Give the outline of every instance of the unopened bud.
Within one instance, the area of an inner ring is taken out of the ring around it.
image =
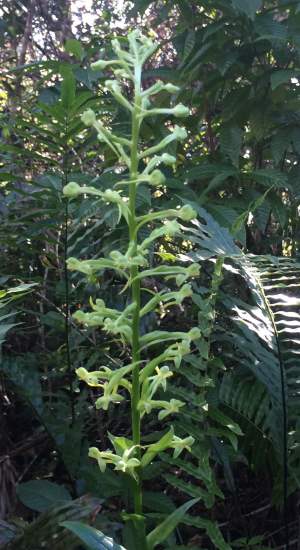
[[[175,135],[176,139],[180,141],[184,141],[187,137],[188,134],[187,133],[186,129],[183,127],[175,126],[175,128],[173,134]]]
[[[96,121],[96,116],[93,110],[92,109],[88,109],[81,115],[81,119],[83,123],[87,126],[92,126]]]
[[[101,60],[99,60],[90,64],[91,68],[94,71],[100,71],[104,69],[108,64],[109,66],[109,61]]]
[[[165,177],[163,173],[159,170],[158,169],[154,170],[150,176],[149,181],[150,185],[159,186],[159,185],[163,185],[165,182]]]
[[[176,162],[176,157],[167,153],[163,153],[163,155],[161,157],[162,162],[166,165],[169,166],[171,166],[175,164]]]
[[[195,210],[189,205],[184,205],[178,212],[178,217],[184,221],[189,221],[197,217],[197,214]]]
[[[69,198],[74,198],[78,196],[78,195],[82,193],[81,188],[76,182],[69,182],[63,189],[63,195]]]
[[[168,92],[172,94],[175,93],[177,93],[180,89],[179,87],[170,83],[167,83],[164,87],[164,89]]]
[[[178,118],[183,118],[189,116],[189,108],[180,103],[174,107],[173,112],[174,116]]]

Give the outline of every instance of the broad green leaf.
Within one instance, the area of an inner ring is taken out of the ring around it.
[[[18,530],[16,526],[17,525],[12,525],[3,520],[0,520],[0,547],[3,547],[16,537]]]
[[[196,527],[200,529],[204,529],[216,548],[219,550],[231,550],[231,546],[226,543],[220,530],[217,524],[209,520],[204,519],[197,517],[185,516],[183,523]]]
[[[224,426],[225,426],[234,433],[241,436],[243,435],[243,433],[240,428],[239,425],[226,415],[220,410],[215,407],[209,406],[208,409],[208,415],[214,420]]]
[[[87,549],[92,550],[126,550],[124,547],[114,542],[112,538],[108,537],[98,530],[88,525],[78,521],[65,521],[59,524],[72,532],[83,542]]]
[[[45,480],[33,480],[17,485],[17,494],[21,502],[30,509],[40,512],[44,512],[53,506],[58,505],[71,500],[70,494],[64,486]]]
[[[12,329],[17,324],[2,324],[1,322],[0,326],[0,343],[1,345],[4,341],[6,335],[8,331]],[[2,319],[3,318],[0,318],[0,323]]]
[[[70,110],[72,106],[75,99],[75,90],[76,92],[75,78],[72,70],[64,68],[61,72],[62,72],[63,80],[61,84],[61,95],[62,105],[65,110]]]
[[[262,0],[231,0],[232,2],[232,6],[241,13],[243,13],[249,18],[253,20],[255,17],[257,11],[261,8],[262,4]]]
[[[195,45],[195,32],[192,28],[191,30],[189,30],[186,36],[185,43],[184,42],[183,61],[182,59],[183,63],[188,57],[192,51]]]
[[[78,40],[71,38],[66,40],[65,47],[65,51],[73,55],[78,59],[81,61],[83,58],[85,53],[82,45],[79,40]]]
[[[193,499],[182,505],[169,516],[159,525],[152,531],[147,535],[147,539],[149,550],[151,550],[164,541],[174,530],[177,526],[183,519],[187,511],[195,504],[199,501],[198,497],[197,499]]]
[[[270,40],[271,42],[275,41],[280,43],[286,40],[287,35],[287,31],[286,26],[273,18],[272,14],[266,14],[258,16],[255,22],[255,31],[259,34],[259,38],[254,41],[265,40]]]
[[[237,126],[223,126],[221,130],[220,136],[220,140],[221,150],[223,154],[229,158],[234,166],[238,167],[239,162],[239,158],[242,144],[243,130]]]
[[[279,86],[284,83],[286,83],[290,81],[292,77],[296,77],[298,73],[299,72],[294,70],[296,69],[280,69],[282,70],[277,70],[272,73],[271,76],[271,86],[272,90],[274,90]]]
[[[12,294],[22,292],[26,292],[33,287],[37,285],[37,283],[23,283],[15,287],[7,289],[7,294]]]

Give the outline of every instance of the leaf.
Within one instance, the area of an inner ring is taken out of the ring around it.
[[[72,38],[66,40],[65,47],[65,51],[69,53],[74,55],[75,57],[81,61],[82,61],[83,58],[85,54],[84,48],[83,47],[79,40]]]
[[[237,423],[235,422],[221,411],[217,408],[210,406],[208,408],[208,415],[215,421],[220,424],[225,426],[230,430],[237,435],[241,436],[244,434],[243,433]]]
[[[61,95],[62,105],[66,110],[70,110],[72,106],[75,99],[75,92],[76,88],[75,79],[72,69],[65,69],[65,67],[62,71],[63,80],[61,86]]]
[[[182,62],[186,61],[186,60],[191,53],[194,48],[195,44],[195,31],[193,30],[189,30],[186,36],[186,37],[184,45],[183,57]]]
[[[239,162],[239,158],[242,144],[243,130],[237,126],[223,126],[221,130],[220,137],[220,144],[222,153],[229,158],[234,166],[238,167]]]
[[[147,449],[146,453],[143,456],[141,462],[141,466],[144,467],[148,465],[153,459],[159,453],[163,451],[168,448],[173,438],[174,434],[174,431],[172,426],[169,431],[165,434],[163,435],[159,441],[155,443],[150,445]]]
[[[67,501],[67,502],[71,500],[70,494],[64,486],[45,480],[34,480],[17,485],[17,494],[21,502],[30,509],[40,512],[46,511],[54,505],[59,505]]]
[[[124,547],[114,542],[112,538],[108,537],[98,530],[88,525],[78,521],[65,521],[60,524],[63,528],[64,527],[74,533],[85,545],[89,550],[126,550]]]
[[[257,11],[261,8],[262,4],[262,0],[231,0],[232,2],[232,6],[240,12],[245,14],[250,19],[254,20]]]
[[[193,499],[187,502],[181,506],[176,510],[169,516],[159,525],[152,531],[147,535],[147,542],[149,546],[149,550],[151,550],[164,541],[174,530],[177,526],[183,519],[187,511],[195,504],[199,501],[198,497],[197,499]]]
[[[211,257],[216,255],[221,256],[231,256],[240,255],[241,253],[240,249],[235,244],[233,238],[227,229],[220,226],[210,214],[204,209],[192,204],[198,212],[198,219],[192,221],[192,227],[186,228],[187,238],[197,245],[198,245],[195,251],[190,253],[188,257],[194,261],[198,261],[205,258]],[[188,258],[182,255],[182,259],[186,259]]]
[[[15,525],[8,524],[8,523],[3,520],[0,519],[0,547],[1,547],[5,545],[17,536],[17,529]]]
[[[209,520],[204,519],[197,517],[186,516],[184,519],[184,523],[201,529],[205,529],[207,534],[217,549],[222,550],[231,550],[231,546],[226,543],[220,530],[217,524]]]
[[[10,330],[15,326],[16,326],[16,323],[12,324],[2,324],[1,322],[0,327],[0,344],[2,344],[4,342],[6,334]],[[0,323],[2,319],[3,318],[0,318]]]
[[[286,40],[287,35],[286,26],[273,19],[273,16],[269,14],[265,14],[257,17],[255,24],[255,31],[259,34],[259,38],[255,41],[263,40],[278,41],[282,42],[282,41]]]
[[[294,70],[296,69],[284,69],[286,70],[280,69],[282,70],[277,70],[272,73],[271,76],[271,86],[272,90],[274,90],[279,86],[282,84],[290,81],[292,77],[295,77],[298,73],[299,72]]]

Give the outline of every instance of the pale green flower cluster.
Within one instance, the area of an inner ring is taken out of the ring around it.
[[[78,310],[73,318],[87,327],[98,327],[133,350],[132,363],[116,370],[103,367],[98,371],[88,372],[83,366],[76,371],[78,378],[100,392],[96,402],[96,409],[108,410],[109,406],[130,399],[135,409],[135,428],[143,417],[154,410],[158,410],[158,420],[162,421],[180,412],[185,403],[181,400],[156,398],[157,392],[166,393],[168,382],[180,366],[183,357],[191,352],[192,342],[201,338],[201,333],[197,327],[187,332],[153,331],[143,335],[139,334],[139,323],[143,316],[161,307],[168,308],[175,305],[180,305],[193,294],[191,280],[199,276],[199,264],[192,264],[185,267],[179,264],[149,267],[149,248],[162,237],[170,238],[183,234],[179,221],[188,222],[197,216],[191,204],[161,211],[150,211],[143,215],[136,216],[134,198],[136,187],[142,183],[161,188],[166,184],[166,178],[158,166],[174,166],[177,158],[164,150],[172,143],[185,140],[188,136],[184,127],[176,125],[157,143],[148,147],[138,147],[138,131],[145,117],[163,115],[181,118],[189,115],[189,109],[180,103],[171,108],[156,108],[152,101],[153,96],[163,91],[173,94],[179,93],[179,88],[172,84],[158,81],[147,89],[142,89],[141,78],[143,64],[155,51],[157,47],[150,39],[134,31],[128,35],[128,48],[124,48],[116,38],[111,43],[117,58],[111,60],[99,60],[91,65],[94,70],[110,69],[115,77],[105,81],[105,89],[110,92],[118,103],[127,110],[132,118],[132,138],[128,139],[117,135],[99,120],[93,110],[89,109],[82,114],[82,123],[96,130],[99,141],[104,142],[115,154],[124,168],[123,173],[129,172],[129,176],[122,176],[115,189],[102,190],[92,186],[81,186],[74,182],[68,183],[64,189],[64,195],[71,200],[81,195],[92,195],[107,204],[115,205],[119,213],[119,220],[122,216],[130,228],[127,251],[112,250],[106,258],[88,260],[68,259],[68,267],[95,279],[105,269],[116,270],[125,280],[125,288],[132,289],[130,303],[121,311],[107,307],[102,299],[91,302],[91,311]],[[185,450],[189,451],[194,441],[191,436],[182,439],[175,435],[172,427],[158,442],[147,446],[141,444],[136,432],[132,440],[121,437],[110,437],[114,450],[101,451],[95,447],[90,448],[89,456],[97,461],[102,473],[108,464],[138,480],[138,471],[152,461],[159,452],[172,448],[176,458]],[[177,290],[169,289],[153,294],[144,306],[140,306],[140,286],[147,277],[163,277],[166,281],[175,280]],[[143,350],[163,346],[163,351],[148,361],[143,360]],[[124,83],[125,78],[134,85],[134,101],[129,101]],[[140,242],[139,231],[145,224],[150,230],[149,235]],[[143,170],[139,172],[139,163],[143,159]],[[125,191],[117,190],[120,185]]]

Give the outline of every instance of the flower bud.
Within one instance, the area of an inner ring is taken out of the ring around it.
[[[142,109],[146,109],[145,110],[150,108],[151,106],[151,100],[150,102],[149,98],[145,97],[142,100]]]
[[[180,141],[184,141],[187,137],[187,135],[188,135],[186,130],[184,127],[180,127],[176,125],[174,130],[173,133],[176,139]]]
[[[80,261],[76,258],[71,257],[67,259],[67,265],[69,270],[71,271],[78,270],[78,269],[80,266]]]
[[[191,264],[187,269],[188,275],[191,277],[195,277],[199,276],[200,272],[200,268],[198,264]]]
[[[122,50],[121,49],[120,43],[118,39],[113,39],[111,42],[112,47],[115,52],[118,53]]]
[[[168,221],[164,224],[165,234],[171,236],[173,236],[180,231],[180,225],[174,220],[170,221]]]
[[[63,195],[69,198],[74,198],[81,194],[82,192],[81,187],[75,182],[69,182],[63,189]]]
[[[195,327],[188,332],[188,338],[191,340],[196,340],[200,338],[201,337],[201,333],[199,328]]]
[[[159,185],[163,185],[165,182],[165,177],[163,173],[160,170],[156,169],[155,169],[150,176],[149,181],[150,185],[159,186]]]
[[[164,87],[164,89],[168,92],[172,94],[178,92],[179,92],[180,88],[178,86],[174,85],[171,83],[167,83]]]
[[[193,295],[193,291],[191,286],[190,284],[186,284],[184,285],[183,285],[179,292],[183,298],[191,297]]]
[[[174,107],[173,112],[174,116],[180,118],[189,116],[189,108],[180,103]]]
[[[112,92],[116,94],[121,95],[122,93],[121,87],[120,87],[119,83],[115,80],[106,80],[105,83],[106,88]]]
[[[114,69],[113,71],[116,77],[119,78],[128,78],[128,75],[124,69],[118,68],[119,69]]]
[[[178,212],[178,217],[184,221],[189,221],[197,217],[197,214],[195,210],[189,205],[184,205]]]
[[[88,455],[90,458],[94,458],[97,459],[100,453],[98,449],[95,447],[90,447],[89,450]]]
[[[88,371],[83,367],[81,367],[75,370],[76,374],[79,379],[85,381],[88,379],[89,374]]]
[[[102,60],[98,60],[98,61],[91,63],[91,65],[90,66],[93,71],[100,71],[104,69],[109,63],[109,61]]]
[[[118,192],[111,189],[108,189],[104,191],[103,195],[103,199],[107,201],[108,202],[114,203],[118,203],[123,200]]]
[[[169,166],[171,166],[175,164],[176,162],[176,157],[167,153],[163,153],[161,157],[162,162],[166,165]]]
[[[93,126],[94,123],[95,125],[96,120],[96,116],[93,110],[92,109],[88,109],[81,115],[81,119],[83,123],[87,126]]]
[[[75,312],[72,317],[73,317],[73,319],[80,323],[84,323],[85,321],[85,313],[83,311],[79,310]]]

